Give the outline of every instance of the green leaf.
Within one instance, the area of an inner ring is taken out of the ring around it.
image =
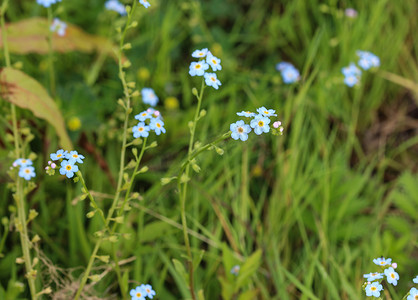
[[[25,54],[32,53],[45,54],[49,53],[48,39],[50,32],[50,24],[46,18],[37,17],[6,24],[8,48],[10,52],[18,54]],[[66,22],[67,26],[64,37],[54,33],[52,37],[52,46],[54,51],[65,53],[65,52],[76,51],[90,53],[95,51],[110,55],[116,59],[116,48],[108,39],[101,37],[92,35],[85,32],[80,28],[70,23]],[[2,49],[3,43],[2,34],[0,32],[0,46]]]
[[[261,263],[261,259],[262,251],[259,249],[250,256],[241,267],[237,278],[236,291],[241,287],[247,284],[250,277],[254,275],[259,267]]]
[[[238,300],[250,300],[257,299],[258,290],[256,289],[252,290],[249,290],[241,294],[238,298]]]
[[[0,71],[0,85],[2,98],[22,108],[30,110],[36,117],[43,119],[50,123],[55,129],[60,141],[60,145],[65,149],[73,149],[72,143],[67,133],[64,120],[56,104],[48,94],[44,87],[33,78],[18,70],[10,68],[2,68]]]
[[[186,286],[189,281],[189,275],[186,271],[183,264],[178,260],[176,259],[172,259],[172,261],[177,272],[183,279],[185,282],[186,284]]]
[[[201,261],[204,255],[205,251],[206,250],[200,250],[199,255],[195,255],[193,261],[194,270],[195,269],[197,269],[200,264]]]

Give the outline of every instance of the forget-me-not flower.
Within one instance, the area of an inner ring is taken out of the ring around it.
[[[409,294],[407,298],[407,300],[417,300],[418,298],[418,290],[414,287],[410,289]]]
[[[251,128],[249,125],[245,124],[243,120],[240,120],[235,123],[230,124],[230,130],[232,131],[231,136],[232,138],[236,140],[240,139],[242,141],[246,141],[248,138],[248,133],[251,132]]]
[[[135,300],[143,300],[147,299],[145,298],[147,293],[144,289],[143,286],[139,286],[134,289],[130,290],[130,294],[132,298],[130,299]]]
[[[24,165],[26,166],[21,166],[19,170],[18,176],[24,178],[26,180],[30,180],[31,178],[36,176],[35,172],[33,171],[35,170],[33,166],[32,166]]]
[[[254,130],[254,132],[258,135],[262,134],[263,132],[266,133],[270,131],[270,128],[268,124],[270,123],[270,119],[261,115],[257,115],[252,121],[251,119],[250,125]]]
[[[62,0],[36,0],[36,2],[40,5],[45,6],[43,7],[48,7],[52,4],[56,4],[54,3],[59,2]]]
[[[75,161],[69,160],[63,160],[61,163],[61,167],[59,171],[61,175],[65,175],[69,178],[71,178],[75,175],[73,174],[78,171],[78,167],[79,166],[75,165]]]
[[[147,8],[151,5],[150,4],[147,0],[139,0],[140,5],[141,4],[146,8]]]
[[[300,74],[298,70],[290,63],[286,62],[281,62],[276,65],[276,69],[281,72],[281,75],[283,79],[283,82],[287,84],[293,83],[299,80],[300,78]]]
[[[241,112],[237,112],[238,117],[239,116],[250,117],[255,117],[256,115],[255,113],[247,111],[243,111]]]
[[[380,65],[380,61],[379,57],[374,54],[370,52],[358,50],[357,53],[357,54],[359,57],[358,65],[365,70],[367,70],[373,67],[379,67]]]
[[[266,117],[277,116],[277,114],[275,114],[275,110],[271,109],[266,109],[264,106],[259,108],[258,107],[257,112],[260,114]]]
[[[59,36],[64,36],[66,31],[67,25],[66,23],[62,21],[57,18],[54,18],[52,25],[51,23],[50,29],[52,32],[56,32]]]
[[[111,10],[116,12],[120,14],[121,15],[126,15],[126,10],[124,5],[122,4],[117,0],[109,0],[105,3],[105,7],[107,10]]]
[[[384,274],[386,275],[388,283],[390,283],[394,285],[395,287],[397,284],[398,279],[399,281],[399,274],[392,268],[394,267],[390,267],[384,270]]]
[[[135,116],[134,118],[142,122],[143,122],[147,119],[151,119],[152,118],[151,114],[148,111],[144,111],[136,115]]]
[[[363,277],[367,279],[366,280],[371,282],[378,279],[383,279],[383,274],[381,273],[370,273],[368,274],[364,274]]]
[[[344,76],[354,75],[355,76],[361,76],[361,70],[353,63],[349,63],[351,64],[347,67],[343,67],[341,70]]]
[[[78,151],[71,151],[71,152],[66,154],[65,157],[67,159],[74,162],[74,163],[76,162],[82,164],[85,157],[77,152]]]
[[[15,160],[12,165],[15,167],[19,166],[23,167],[32,165],[34,163],[29,159],[20,158],[16,160]]]
[[[221,82],[217,79],[217,75],[214,73],[205,73],[204,76],[206,85],[208,86],[212,86],[213,88],[218,89],[221,84]]]
[[[213,71],[215,71],[222,70],[221,61],[220,59],[212,55],[210,51],[208,51],[206,59],[206,61],[211,67]]]
[[[413,280],[413,282],[418,284],[418,274]]]
[[[156,106],[159,100],[154,91],[152,88],[143,88],[141,91],[142,99],[144,104],[147,104],[151,106]]]
[[[136,126],[134,126],[132,130],[134,138],[144,137],[148,137],[149,135],[150,127],[143,122],[139,122]]]
[[[152,118],[149,127],[152,131],[153,129],[157,135],[160,135],[162,131],[162,133],[166,133],[166,129],[162,126],[164,126],[164,122],[160,119]]]
[[[153,295],[154,297],[156,294],[156,293],[153,289],[151,285],[147,284],[143,284],[140,286],[145,293],[145,296],[151,298],[149,299],[153,299]]]
[[[344,82],[347,86],[352,87],[358,83],[359,83],[359,78],[357,76],[353,75],[349,75],[344,78]]]
[[[65,158],[68,153],[66,150],[61,149],[59,150],[55,153],[50,154],[51,161],[52,160],[54,161]]]
[[[202,76],[206,73],[205,72],[209,67],[209,66],[206,62],[202,61],[198,61],[200,62],[192,62],[190,65],[189,70],[189,74],[192,76]]]
[[[208,52],[208,48],[205,48],[200,50],[196,50],[192,53],[192,57],[199,58],[203,58],[207,55],[209,51]]]
[[[383,266],[390,265],[392,261],[392,259],[390,258],[386,259],[383,257],[378,257],[380,258],[373,259],[373,261],[376,265]]]
[[[291,63],[285,62],[281,62],[277,64],[276,65],[276,70],[281,72],[282,71],[287,68],[290,67],[294,67]]]
[[[366,293],[366,294],[369,298],[370,296],[379,297],[380,295],[380,291],[384,289],[383,288],[382,285],[378,282],[374,282],[372,283],[367,285],[365,289]]]

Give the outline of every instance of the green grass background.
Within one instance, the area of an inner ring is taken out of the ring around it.
[[[190,298],[185,281],[172,259],[184,262],[185,251],[180,223],[180,208],[175,184],[161,185],[160,178],[173,175],[186,154],[189,132],[187,122],[192,119],[196,102],[190,90],[201,82],[187,74],[193,50],[207,47],[222,60],[223,71],[217,72],[222,84],[219,90],[206,88],[202,106],[208,113],[198,124],[197,140],[206,142],[229,130],[229,124],[238,120],[237,111],[254,110],[261,106],[275,109],[285,128],[283,136],[252,134],[246,143],[230,139],[220,145],[225,151],[223,157],[208,151],[198,157],[201,172],[193,175],[189,188],[187,213],[194,256],[204,255],[195,275],[196,290],[203,289],[206,299],[221,299],[222,290],[237,280],[228,272],[232,264],[243,264],[257,249],[262,251],[259,266],[251,271],[234,299],[363,299],[363,274],[378,270],[371,260],[382,255],[397,261],[400,280],[397,287],[384,287],[396,299],[401,299],[411,286],[418,269],[418,243],[417,112],[418,94],[381,77],[381,73],[364,72],[359,88],[349,88],[343,84],[341,68],[356,60],[356,49],[371,51],[381,58],[381,69],[416,82],[418,77],[417,1],[340,1],[297,0],[289,1],[231,1],[212,0],[208,1],[151,1],[150,9],[138,8],[136,29],[129,32],[127,39],[134,47],[126,53],[132,64],[127,77],[137,82],[137,87],[153,87],[159,98],[168,133],[155,138],[160,146],[145,153],[144,162],[151,170],[139,176],[134,191],[141,193],[141,200],[135,202],[122,227],[123,232],[132,233],[132,239],[118,243],[118,253],[123,258],[136,258],[122,267],[133,289],[138,283],[150,283],[157,292],[157,299],[169,300]],[[98,56],[74,52],[55,55],[58,103],[66,121],[75,116],[82,120],[82,129],[70,133],[78,151],[87,157],[81,168],[88,185],[93,191],[109,194],[114,193],[109,177],[86,146],[86,140],[106,162],[113,177],[117,176],[122,112],[115,103],[122,93],[115,62],[109,58],[104,61],[97,74],[91,69],[98,61]],[[72,279],[68,275],[68,269],[73,268],[73,279],[87,262],[94,243],[93,233],[100,228],[100,220],[84,217],[89,208],[87,200],[72,205],[72,200],[80,194],[80,186],[57,176],[49,177],[42,172],[50,153],[57,150],[57,139],[50,127],[27,111],[18,110],[19,119],[27,119],[36,138],[30,146],[39,155],[36,164],[38,189],[28,197],[28,206],[36,208],[40,214],[30,227],[31,233],[41,235],[41,253],[64,272],[55,277],[51,270],[41,266],[38,286],[45,286],[52,278],[54,290],[64,289]],[[79,26],[90,33],[115,39],[114,24],[120,22],[115,15],[104,10],[104,1],[64,0],[54,8],[61,19]],[[22,267],[13,262],[21,255],[18,233],[10,232],[0,262],[0,289],[11,291],[16,281],[25,283]],[[13,146],[3,141],[0,151],[1,175],[0,216],[12,216],[9,207],[13,203],[5,172],[12,161],[6,156]],[[47,56],[31,54],[24,56],[12,55],[12,62],[23,61],[23,70],[48,87]],[[46,14],[45,10],[33,1],[12,1],[7,14],[8,22]],[[290,61],[301,71],[301,82],[291,86],[283,84],[274,65],[281,61]],[[118,292],[115,274],[110,272],[95,287],[97,297],[115,297]],[[162,104],[169,95],[180,99],[180,109],[166,110]],[[344,17],[344,8],[354,7],[360,14],[354,19]],[[145,80],[137,75],[138,68],[147,68],[151,76]],[[133,112],[138,113],[146,107],[136,98]],[[111,200],[103,196],[99,202],[107,209]],[[1,107],[7,114],[9,105],[2,100]],[[27,288],[18,298],[28,297]],[[106,254],[110,247],[106,244],[101,253]],[[5,141],[5,132],[1,129],[0,138]]]

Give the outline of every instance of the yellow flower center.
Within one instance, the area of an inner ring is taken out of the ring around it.
[[[150,293],[151,292],[150,289],[146,289],[147,293]]]
[[[77,158],[79,156],[75,154],[71,155],[74,157],[72,158]]]
[[[265,114],[269,114],[269,112],[268,111],[264,111]]]
[[[159,123],[156,123],[156,125],[159,129],[161,126]]]
[[[200,69],[201,67],[200,63],[199,65],[198,63],[195,67],[196,69]]]
[[[264,122],[263,121],[259,121],[258,124],[261,128],[262,127],[264,126]]]
[[[139,291],[136,295],[138,298],[142,296],[142,295]]]
[[[394,273],[390,273],[392,274],[390,275],[394,280],[395,276]]]
[[[70,171],[72,169],[71,165],[67,165],[66,168],[66,170]]]
[[[29,169],[25,169],[25,173],[29,174],[30,172],[30,170]]]
[[[216,78],[215,77],[211,77],[211,80],[214,82],[216,82]]]
[[[142,116],[146,116],[148,114],[146,113],[142,113]]]
[[[243,133],[244,131],[242,127],[239,127],[238,130],[239,133]]]
[[[22,163],[26,163],[26,160],[24,159],[21,160]]]
[[[60,158],[62,155],[63,154],[57,154],[57,158]]]
[[[415,295],[414,298],[416,300],[418,300],[418,295]]]
[[[373,286],[372,288],[371,286],[371,290],[374,291],[377,289],[377,288]]]
[[[143,127],[139,127],[138,130],[140,132],[141,132],[145,129]]]
[[[217,61],[213,59],[212,62],[212,63],[216,65],[217,63]]]

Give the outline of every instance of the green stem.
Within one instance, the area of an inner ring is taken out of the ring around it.
[[[53,32],[48,28],[48,33],[49,31],[48,37],[49,65],[48,63],[49,72],[50,90],[52,97],[55,97],[56,88],[55,83],[54,61],[53,52],[53,44],[52,40],[53,36]],[[48,20],[48,26],[52,26],[51,25],[53,21],[52,14],[52,10],[51,6],[47,8]]]
[[[7,9],[8,4],[8,0],[4,0],[1,7],[1,26],[2,36],[3,46],[5,61],[6,66],[9,67],[11,66],[10,59],[10,57],[8,49],[7,36],[7,32],[5,28],[5,23],[4,16]]]
[[[178,186],[180,198],[181,208],[181,216],[183,232],[185,244],[187,252],[188,259],[189,279],[189,288],[193,300],[197,299],[195,294],[194,287],[194,273],[193,260],[188,232],[186,213],[186,204],[188,181],[190,169],[190,165],[191,164],[187,163],[184,173],[182,171],[178,178]],[[199,95],[197,97],[198,102],[193,122],[191,129],[191,133],[189,143],[188,153],[187,157],[189,162],[193,149],[194,139],[197,122],[199,118],[202,99],[205,86],[203,79],[202,81],[201,90]],[[183,184],[183,188],[181,183],[182,173],[187,180]]]

